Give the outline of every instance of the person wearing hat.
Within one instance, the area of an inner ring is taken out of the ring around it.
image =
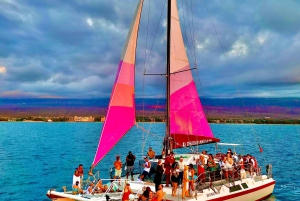
[[[134,171],[134,162],[136,158],[132,153],[130,150],[126,158],[126,167],[127,167],[126,172],[126,176],[127,180],[130,172],[131,174],[131,179],[133,182],[134,178],[133,179]]]

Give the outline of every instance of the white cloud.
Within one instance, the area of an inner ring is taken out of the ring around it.
[[[248,52],[248,46],[245,44],[241,42],[237,41],[233,44],[231,51],[229,52],[229,56],[236,57],[242,56],[246,56]]]
[[[6,72],[6,67],[2,66],[0,66],[0,74],[5,74]]]
[[[93,26],[93,22],[91,18],[89,18],[88,17],[87,22],[89,25],[89,26]]]
[[[258,42],[261,44],[264,44],[262,43],[266,42],[266,39],[267,41],[269,37],[269,33],[267,32],[263,33],[259,33],[257,37]]]

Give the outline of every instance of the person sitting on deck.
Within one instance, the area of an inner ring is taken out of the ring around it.
[[[99,179],[96,185],[95,189],[95,193],[98,193],[105,192],[105,189],[102,183],[102,180]]]
[[[86,194],[94,194],[93,190],[94,188],[94,182],[91,182],[89,186],[86,191]]]
[[[147,153],[147,155],[149,158],[150,159],[154,159],[155,158],[155,154],[156,154],[152,149],[150,146],[149,149]]]
[[[158,188],[158,190],[154,196],[154,199],[155,197],[157,201],[162,201],[164,196],[163,187],[163,186],[161,183]]]
[[[83,194],[83,190],[79,187],[79,181],[75,181],[77,182],[72,186],[72,194],[75,195],[79,194]]]
[[[124,188],[124,192],[122,197],[122,201],[129,201],[129,196],[132,192],[131,187],[130,189],[130,185],[128,182]]]
[[[122,192],[122,190],[120,190],[118,186],[114,181],[115,180],[111,179],[110,182],[109,182],[105,185],[104,186],[105,193],[109,188],[109,192]]]

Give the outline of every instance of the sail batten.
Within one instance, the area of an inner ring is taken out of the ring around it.
[[[132,127],[135,123],[135,99],[134,92],[135,86],[134,82],[135,76],[135,65],[136,51],[138,32],[143,2],[143,0],[140,0],[137,7],[134,18],[131,25],[123,51],[119,65],[108,108],[105,121],[104,122],[97,149],[92,165],[93,167],[97,165],[104,157],[117,143]]]

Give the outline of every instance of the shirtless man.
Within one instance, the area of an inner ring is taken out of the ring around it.
[[[154,196],[155,198],[156,196],[157,201],[162,201],[164,196],[163,187],[162,183],[161,185],[158,186],[158,190]]]
[[[78,167],[77,169],[76,167],[73,177],[73,183],[72,185],[76,184],[77,180],[79,183],[78,185],[80,189],[81,187],[81,185],[82,181],[81,181],[83,178],[83,166],[81,163]]]

